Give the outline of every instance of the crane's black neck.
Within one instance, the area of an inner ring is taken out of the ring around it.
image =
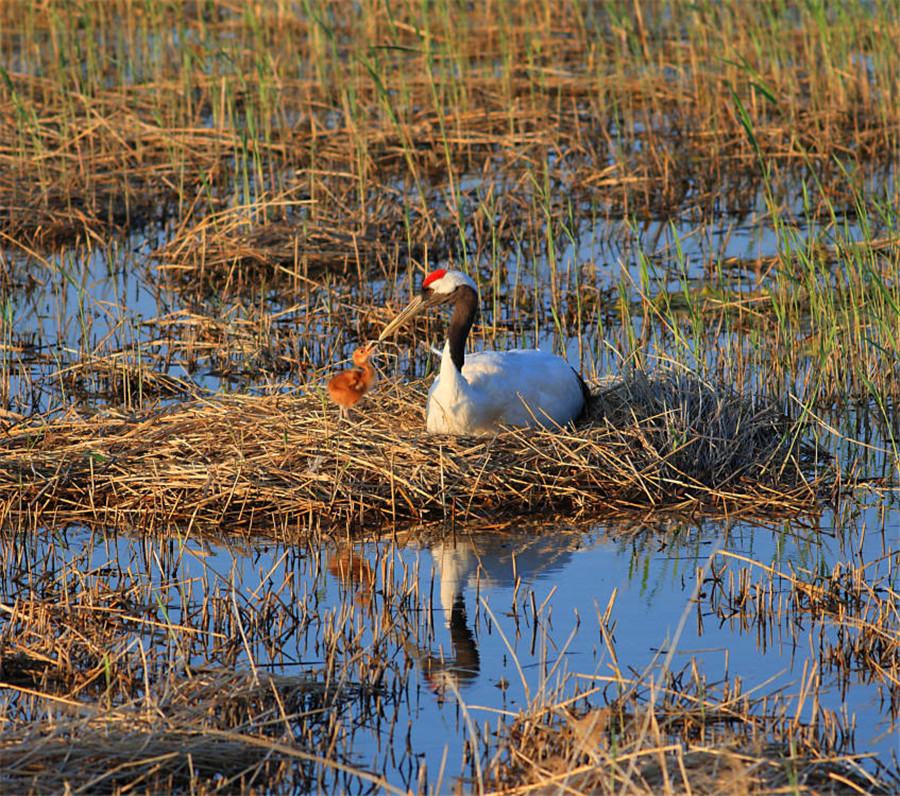
[[[457,370],[461,372],[464,362],[466,340],[478,310],[478,296],[475,290],[466,285],[460,285],[454,293],[454,310],[450,321],[447,338],[449,344],[451,359]]]

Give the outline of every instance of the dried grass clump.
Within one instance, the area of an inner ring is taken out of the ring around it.
[[[60,380],[70,395],[90,401],[99,402],[104,400],[129,405],[139,399],[148,400],[155,397],[159,398],[188,395],[196,391],[191,382],[134,361],[136,357],[117,352],[108,357],[98,356],[85,357],[58,372]]]
[[[186,218],[173,238],[154,253],[158,268],[174,288],[191,295],[212,290],[216,295],[258,293],[260,284],[299,291],[308,289],[310,280],[328,276],[365,278],[373,274],[394,280],[398,262],[413,257],[437,257],[450,254],[447,232],[407,206],[394,192],[376,189],[364,212],[359,212],[346,184],[332,185],[327,198],[315,201],[290,198],[298,192],[263,197],[251,205],[240,205],[220,212]]]
[[[0,177],[0,238],[5,244],[54,251],[85,241],[103,245],[105,236],[113,232],[121,232],[131,220],[148,215],[153,200],[149,197],[136,197],[129,202],[124,191],[119,196],[114,189],[106,186],[95,187],[89,192],[84,186],[72,185],[46,190],[24,180],[17,180],[12,186]]]
[[[862,764],[869,755],[850,754],[841,746],[847,735],[836,716],[821,709],[811,723],[800,722],[789,698],[783,696],[751,698],[736,683],[713,687],[685,670],[668,679],[665,688],[638,696],[635,689],[647,689],[640,681],[618,681],[618,686],[631,686],[627,694],[601,707],[572,708],[570,702],[524,711],[497,737],[498,750],[487,773],[489,790],[506,794],[569,792],[604,794],[749,794],[794,793],[798,794],[895,793],[898,782],[894,772]]]
[[[645,452],[644,471],[656,471],[656,483],[669,483],[673,495],[718,492],[749,481],[783,485],[796,482],[822,452],[804,436],[803,427],[793,423],[772,400],[755,396],[744,398],[725,385],[705,382],[692,374],[673,368],[651,374],[636,369],[625,378],[595,394],[590,416],[594,423],[601,423],[611,432],[619,431],[641,440]]]
[[[0,736],[0,791],[5,793],[88,792],[124,792],[133,788],[152,793],[187,791],[194,793],[248,792],[253,786],[303,793],[322,786],[324,770],[335,787],[385,785],[380,778],[352,768],[335,749],[342,725],[333,720],[340,695],[304,678],[219,670],[194,670],[184,677],[153,684],[153,692],[145,698],[110,709],[68,699],[49,701],[30,721],[6,728]]]
[[[269,284],[292,284],[310,276],[317,276],[325,272],[355,275],[380,259],[385,261],[388,248],[373,234],[351,234],[317,223],[315,231],[304,232],[296,223],[274,223],[247,228],[223,226],[220,220],[208,218],[164,246],[155,254],[161,262],[159,270],[169,277],[175,287],[195,292],[201,286],[238,294],[248,289],[256,289],[263,279]]]
[[[652,378],[638,373],[597,395],[590,418],[572,430],[542,431],[511,429],[494,437],[457,437],[426,434],[423,427],[424,383],[392,388],[374,396],[350,426],[337,426],[337,411],[319,391],[299,396],[231,396],[189,403],[135,417],[71,415],[12,427],[0,446],[0,521],[53,527],[64,523],[132,525],[150,529],[180,528],[252,530],[277,534],[320,529],[329,531],[433,519],[500,518],[556,510],[580,516],[608,516],[612,512],[651,508],[707,513],[742,512],[760,515],[813,510],[819,503],[827,478],[808,462],[809,446],[796,443],[797,432],[770,408],[760,408],[697,381],[665,374]]]

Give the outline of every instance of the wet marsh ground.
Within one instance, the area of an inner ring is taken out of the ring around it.
[[[0,8],[0,789],[29,792],[397,790],[886,793],[898,790],[900,450],[899,10],[896,3],[738,2],[306,3],[9,2]],[[376,335],[429,269],[453,265],[472,274],[482,292],[475,347],[543,346],[566,354],[601,397],[591,421],[564,434],[503,433],[495,440],[437,439],[423,434],[421,410],[446,319],[436,312],[379,353],[380,385],[343,428],[323,386],[358,344]]]

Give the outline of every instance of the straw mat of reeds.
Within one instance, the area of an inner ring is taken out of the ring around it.
[[[772,516],[815,510],[832,478],[814,459],[816,447],[769,403],[744,399],[692,377],[635,373],[606,388],[596,388],[589,414],[573,428],[543,431],[511,429],[492,437],[435,436],[425,432],[422,412],[427,384],[383,386],[343,426],[337,423],[337,408],[325,402],[320,389],[297,395],[226,396],[197,400],[129,417],[107,413],[88,417],[74,414],[20,423],[7,428],[0,442],[0,522],[4,526],[59,527],[65,524],[260,533],[277,536],[315,531],[335,532],[439,519],[498,519],[556,511],[571,518],[600,517],[637,510],[663,509],[704,514],[741,513]]]

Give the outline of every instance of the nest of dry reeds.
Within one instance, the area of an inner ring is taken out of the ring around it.
[[[657,488],[657,500],[668,501],[684,496],[699,498],[723,499],[733,486],[740,494],[766,485],[775,489],[795,486],[816,469],[814,462],[824,453],[808,438],[805,428],[791,419],[773,400],[758,396],[743,397],[725,385],[707,382],[688,372],[673,368],[653,375],[636,369],[615,383],[594,393],[589,415],[592,424],[624,442],[628,438],[640,442],[640,450],[629,457]]]
[[[673,372],[649,376],[638,371],[605,388],[596,390],[587,416],[573,428],[550,431],[511,429],[492,437],[457,437],[426,434],[422,415],[425,383],[384,388],[343,426],[320,388],[301,395],[227,396],[195,401],[137,416],[67,416],[9,427],[0,447],[0,523],[79,524],[252,531],[278,535],[319,530],[330,532],[438,519],[501,518],[554,510],[582,517],[651,508],[705,513],[740,512],[761,515],[814,510],[830,480],[798,428],[770,403],[745,400],[734,393]]]

